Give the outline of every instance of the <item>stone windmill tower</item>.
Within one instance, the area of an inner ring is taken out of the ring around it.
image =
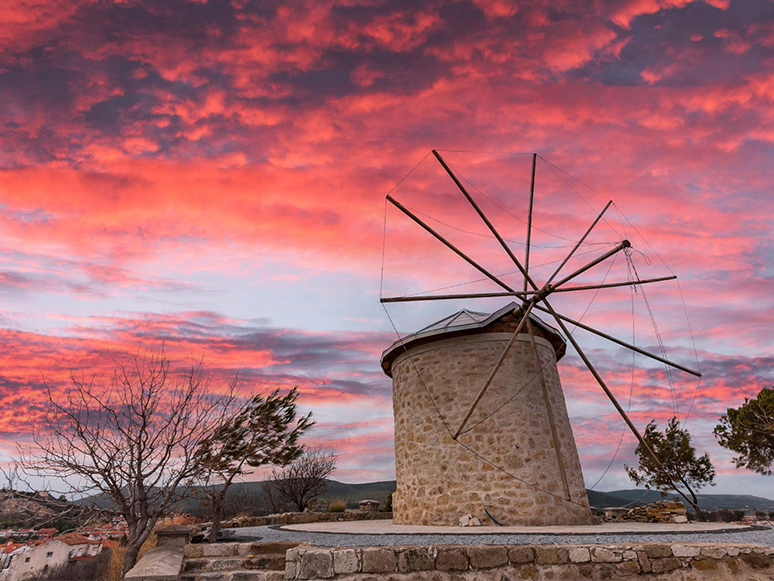
[[[491,314],[462,310],[397,342],[384,352],[381,363],[385,373],[393,378],[393,394],[397,490],[393,496],[394,521],[398,524],[433,524],[456,525],[459,518],[469,514],[486,523],[487,512],[501,523],[512,525],[589,524],[591,516],[580,465],[556,365],[567,347],[561,335],[534,315],[529,315],[537,356],[533,353],[530,334],[520,333],[493,381],[470,417],[467,430],[455,441],[443,426],[425,389],[429,390],[446,423],[459,426],[467,409],[457,402],[470,400],[494,366],[518,324],[513,312],[519,307],[512,303]],[[507,477],[486,462],[491,456],[501,468],[522,481]],[[517,398],[519,404],[508,407],[507,413],[492,413]],[[540,483],[545,491],[524,484],[533,482]]]
[[[630,241],[624,240],[573,273],[558,276],[613,202],[609,202],[550,277],[539,286],[529,272],[529,262],[536,153],[533,158],[525,257],[523,265],[440,155],[434,150],[434,155],[524,277],[523,289],[515,290],[462,251],[390,195],[385,199],[443,244],[501,288],[501,292],[381,298],[382,303],[437,300],[509,297],[519,299],[492,314],[463,310],[398,340],[382,355],[382,368],[393,380],[397,490],[393,497],[394,521],[398,524],[455,525],[466,514],[507,525],[550,525],[590,523],[591,513],[557,368],[569,341],[639,442],[658,464],[657,458],[569,330],[566,322],[669,366],[700,377],[697,372],[628,343],[557,312],[548,300],[553,293],[638,285],[670,280],[676,276],[647,279],[636,279],[623,282],[569,287],[568,282],[623,250],[629,259]],[[536,317],[535,310],[549,315],[557,325],[558,330]]]

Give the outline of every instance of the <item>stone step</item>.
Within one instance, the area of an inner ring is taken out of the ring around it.
[[[242,570],[261,570],[284,571],[286,560],[284,553],[269,553],[267,554],[251,554],[235,556],[188,558],[183,561],[183,571],[187,573]]]
[[[223,571],[231,571],[243,569],[245,564],[245,557],[206,557],[204,558],[193,558],[184,560],[183,565],[183,572],[188,573]]]
[[[286,551],[299,546],[300,543],[290,542],[256,542],[252,543],[240,543],[239,554],[280,554],[284,555]]]
[[[248,570],[236,570],[234,571],[202,572],[200,573],[185,573],[179,576],[179,581],[285,581],[285,576],[284,572],[274,571]]]
[[[296,547],[300,543],[284,542],[261,542],[239,543],[236,542],[232,543],[206,543],[188,544],[185,548],[185,557],[190,559],[218,557],[226,557],[244,555],[284,554],[288,550]]]
[[[284,571],[286,562],[285,553],[280,554],[260,554],[252,556],[248,555],[244,561],[244,568],[251,570],[269,570]]]

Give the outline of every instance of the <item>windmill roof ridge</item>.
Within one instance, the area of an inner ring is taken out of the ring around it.
[[[397,355],[397,351],[419,341],[439,340],[445,335],[455,335],[473,333],[488,326],[498,320],[507,316],[520,306],[518,302],[512,301],[501,308],[491,313],[476,311],[464,308],[397,340],[387,349],[383,353],[380,361],[382,368],[387,375],[391,375],[391,363]],[[559,330],[548,324],[531,311],[530,320],[555,340],[551,340],[557,351],[557,361],[564,355],[563,347],[567,342]],[[557,349],[557,345],[561,346]]]

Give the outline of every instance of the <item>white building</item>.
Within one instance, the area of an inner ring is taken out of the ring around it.
[[[13,556],[7,571],[5,579],[0,578],[0,581],[21,581],[26,577],[66,565],[71,560],[78,557],[93,556],[98,555],[102,547],[102,541],[94,542],[80,536],[71,536],[50,540]]]

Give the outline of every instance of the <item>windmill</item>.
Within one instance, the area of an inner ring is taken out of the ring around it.
[[[585,524],[591,517],[577,454],[555,365],[564,352],[566,338],[643,448],[659,463],[652,450],[567,326],[569,324],[677,370],[699,377],[700,373],[558,312],[550,301],[552,294],[649,284],[676,279],[672,276],[588,285],[569,285],[571,281],[619,253],[630,251],[631,243],[626,239],[571,273],[561,272],[613,204],[610,200],[552,274],[539,284],[529,272],[537,154],[533,154],[524,260],[518,258],[443,157],[434,149],[433,155],[524,278],[520,290],[505,282],[447,239],[414,212],[388,194],[386,200],[452,252],[502,289],[498,292],[390,297],[381,298],[382,304],[462,299],[511,298],[516,301],[492,314],[463,310],[425,329],[396,341],[382,356],[382,367],[393,379],[395,422],[397,491],[393,501],[395,522],[406,524],[455,524],[457,517],[468,514],[497,521],[494,509],[507,524]],[[482,412],[482,405],[499,410],[513,400],[514,385],[520,385],[517,395],[532,383],[540,383],[541,390],[527,390],[530,399],[497,425],[485,424],[494,414]],[[557,325],[562,334],[535,315],[538,311]],[[435,424],[443,427],[437,430],[431,424],[429,410],[436,411]],[[515,487],[504,476],[515,478]],[[479,441],[485,450],[473,447]],[[488,476],[477,472],[497,472]]]

